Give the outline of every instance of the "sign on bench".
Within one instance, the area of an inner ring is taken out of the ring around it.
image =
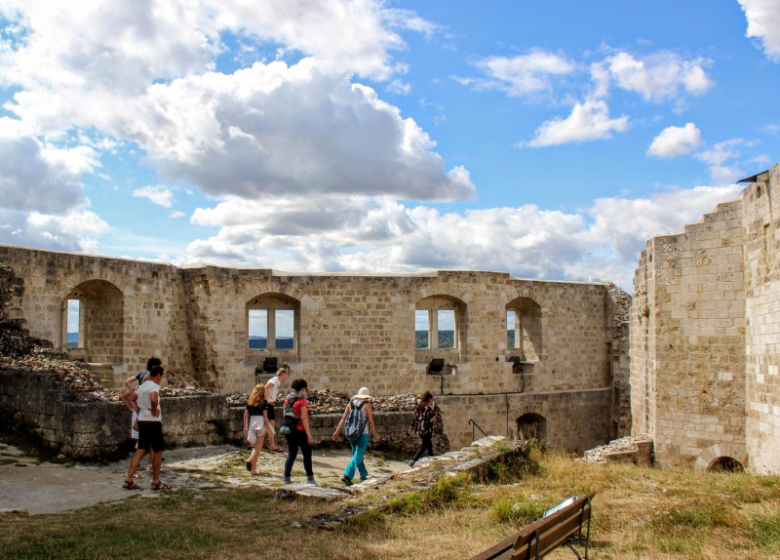
[[[588,551],[590,542],[591,500],[595,492],[583,497],[573,496],[546,511],[543,518],[524,528],[514,535],[475,556],[470,560],[540,560],[560,546],[568,546],[579,560],[588,560]],[[580,545],[585,551],[581,554],[574,545]]]

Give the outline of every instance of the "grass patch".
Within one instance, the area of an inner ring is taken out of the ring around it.
[[[546,508],[571,495],[596,491],[592,532],[593,557],[602,560],[709,560],[713,559],[774,560],[780,556],[780,496],[776,477],[761,477],[740,473],[705,473],[644,468],[623,464],[595,465],[575,462],[560,453],[531,451],[539,469],[525,474],[520,485],[477,484],[467,476],[443,477],[429,489],[415,490],[391,481],[383,492],[360,499],[363,506],[386,495],[397,496],[384,508],[365,511],[336,532],[313,532],[290,529],[290,523],[342,508],[343,504],[274,501],[271,492],[251,488],[198,492],[182,490],[154,499],[136,497],[117,504],[105,504],[60,515],[32,516],[0,514],[0,556],[4,558],[81,560],[114,559],[147,556],[176,560],[266,558],[270,549],[275,556],[335,560],[385,560],[411,558],[438,560],[471,557],[538,519]],[[549,560],[560,560],[573,556],[567,549],[552,553]]]
[[[534,522],[540,519],[547,508],[548,504],[543,504],[527,501],[516,501],[510,498],[502,497],[497,500],[491,509],[491,514],[497,522],[521,525],[526,525]]]
[[[421,514],[451,506],[467,503],[471,497],[472,477],[467,473],[461,473],[455,476],[444,475],[432,486],[424,490],[412,492],[403,496],[390,500],[383,510],[389,514],[399,514],[404,515]]]
[[[765,508],[765,511],[754,514],[750,516],[751,528],[757,542],[763,546],[775,549],[780,548],[780,509],[774,508]]]
[[[8,458],[0,458],[0,466],[16,464],[18,462],[16,459]]]

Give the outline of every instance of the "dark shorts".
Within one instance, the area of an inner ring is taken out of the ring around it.
[[[153,450],[155,452],[160,452],[165,450],[165,442],[162,429],[162,422],[138,421],[138,428],[139,435],[138,444],[138,448],[147,451]]]
[[[269,421],[274,420],[275,420],[275,411],[273,405],[272,405],[267,408],[267,417]]]

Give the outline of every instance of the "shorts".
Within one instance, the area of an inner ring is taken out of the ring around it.
[[[138,415],[136,411],[132,411],[131,424],[131,428],[130,435],[131,439],[137,440],[139,437],[138,431],[135,429],[135,425],[137,421],[138,417]]]
[[[250,416],[249,424],[247,430],[247,440],[254,445],[257,441],[257,437],[260,433],[264,435],[265,431],[264,420],[262,416]]]
[[[138,448],[147,451],[161,452],[165,450],[165,442],[163,434],[161,422],[139,421],[138,426],[139,437]]]
[[[268,421],[272,421],[275,420],[275,414],[274,407],[275,406],[271,405],[266,409]]]

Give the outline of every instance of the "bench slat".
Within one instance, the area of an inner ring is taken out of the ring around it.
[[[515,534],[473,557],[469,560],[496,560],[509,551],[509,556],[511,556],[512,549],[517,539],[517,535]]]
[[[523,528],[517,533],[475,556],[471,560],[517,560],[536,559],[538,546],[539,550],[538,558],[542,558],[564,543],[572,536],[578,534],[581,526],[585,531],[590,510],[589,500],[595,496],[595,492],[581,498],[547,518],[539,520]],[[533,536],[536,532],[539,536],[538,540]]]
[[[524,560],[529,557],[530,550],[530,558],[536,558],[536,549],[539,548],[538,556],[542,558],[567,541],[571,536],[579,533],[582,510],[575,512],[577,515],[570,516],[561,523],[550,528],[547,532],[541,533],[538,541],[532,538],[520,547],[516,547],[511,560]]]

